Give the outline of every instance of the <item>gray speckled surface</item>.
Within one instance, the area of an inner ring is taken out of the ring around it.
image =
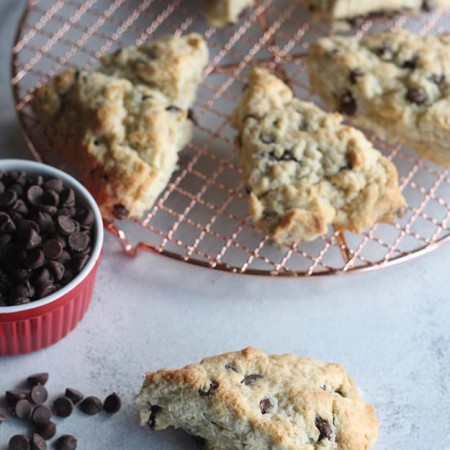
[[[60,433],[72,433],[79,438],[79,448],[88,450],[152,448],[156,450],[196,449],[194,443],[181,432],[152,433],[136,424],[136,410],[131,402],[143,379],[144,372],[164,366],[177,367],[198,360],[204,356],[253,345],[270,352],[286,352],[340,362],[356,380],[367,400],[376,406],[381,426],[377,450],[450,449],[450,326],[449,276],[450,246],[445,247],[419,259],[381,271],[360,275],[309,280],[280,280],[235,276],[199,269],[153,255],[143,254],[133,259],[123,255],[114,239],[107,236],[95,294],[89,312],[79,327],[60,343],[42,352],[24,356],[0,359],[0,391],[13,387],[29,373],[44,370],[51,373],[49,388],[53,397],[69,386],[103,397],[113,389],[122,395],[125,405],[120,413],[110,418],[103,416],[89,418],[77,413],[69,419],[58,421]],[[0,0],[0,155],[26,157],[28,153],[22,139],[12,105],[8,76],[10,43],[23,0]],[[21,423],[10,418],[0,428],[0,450],[4,450],[9,436],[23,429]]]

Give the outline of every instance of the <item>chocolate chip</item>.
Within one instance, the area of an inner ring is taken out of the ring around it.
[[[55,280],[60,281],[62,280],[65,270],[65,269],[64,265],[57,261],[50,261],[47,263],[47,267],[53,276]]]
[[[53,283],[53,278],[50,272],[47,268],[42,268],[39,272],[35,272],[35,274],[33,277],[33,282],[36,286],[39,290],[40,289]]]
[[[225,369],[235,371],[233,372],[238,372],[238,370],[232,365],[228,363],[228,364],[225,365]]]
[[[36,217],[36,221],[38,225],[41,232],[49,232],[53,231],[54,227],[54,223],[52,218],[48,213],[40,211],[38,211]]]
[[[10,391],[6,391],[5,394],[5,399],[8,405],[12,407],[15,407],[18,401],[24,399],[26,399],[26,394],[18,391],[14,391],[12,390]]]
[[[203,397],[207,397],[213,395],[219,386],[217,382],[213,381],[211,381],[208,390],[199,389],[198,391],[200,396]]]
[[[261,400],[259,405],[260,407],[261,412],[264,416],[264,414],[272,413],[274,409],[274,405],[270,399],[269,398],[265,398]]]
[[[36,425],[41,426],[42,426],[46,424],[51,421],[50,420],[52,415],[52,411],[51,410],[48,406],[44,405],[40,405],[36,407],[35,407],[32,413],[32,420]]]
[[[320,441],[324,439],[330,439],[332,436],[332,429],[329,423],[324,419],[318,416],[315,421],[315,424],[320,433],[318,441]]]
[[[6,208],[13,205],[16,201],[18,197],[16,192],[12,190],[8,190],[0,194],[0,207],[2,208]]]
[[[50,239],[45,242],[44,243],[42,248],[45,256],[48,259],[55,260],[61,257],[63,249],[63,246],[59,240],[55,239]]]
[[[166,110],[172,112],[178,112],[176,113],[183,111],[178,107],[173,105],[169,105],[171,106],[166,107]]]
[[[13,435],[9,441],[8,446],[8,450],[30,450],[30,446],[29,441],[27,437],[23,435]]]
[[[110,414],[112,414],[116,413],[120,410],[121,406],[121,400],[119,396],[115,393],[113,393],[106,397],[104,401],[103,406],[104,411]]]
[[[196,126],[200,125],[198,120],[197,117],[194,112],[191,108],[190,109],[189,107],[187,116],[190,121]]]
[[[57,217],[57,223],[60,230],[64,235],[69,235],[74,232],[77,230],[76,222],[68,216],[62,215],[61,215]]]
[[[37,185],[33,185],[28,188],[27,193],[27,199],[30,204],[34,206],[39,205],[41,204],[42,198],[44,191],[41,186]]]
[[[265,134],[261,133],[260,138],[259,138],[262,143],[267,144],[272,144],[276,141],[275,140],[273,136],[274,135]]]
[[[62,191],[60,195],[60,206],[67,207],[74,207],[76,202],[75,194],[73,190],[74,189],[68,188]]]
[[[25,242],[25,249],[28,250],[36,248],[39,244],[41,244],[42,239],[38,232],[33,229],[29,229],[24,240]]]
[[[430,0],[423,0],[422,5],[422,9],[427,12],[432,12],[435,7],[433,3],[432,4]]]
[[[117,204],[113,206],[113,215],[119,220],[123,220],[127,218],[129,214],[129,213],[126,207],[120,204]]]
[[[436,74],[432,74],[430,78],[430,80],[434,83],[439,86],[445,81],[445,76],[441,74],[440,75]]]
[[[35,433],[34,433],[31,438],[30,442],[31,446],[31,450],[47,450],[47,445],[45,441],[39,434]]]
[[[359,78],[363,76],[364,76],[364,72],[361,70],[357,70],[359,69],[350,71],[349,76],[349,80],[351,84],[356,84],[358,79]]]
[[[37,298],[39,299],[43,298],[52,294],[56,291],[56,289],[55,285],[51,284],[49,285],[43,286],[43,287],[37,290]]]
[[[27,400],[26,399],[22,399],[17,402],[15,406],[14,411],[15,416],[19,418],[20,419],[29,419],[31,416],[32,411],[32,407],[31,403]]]
[[[16,213],[23,214],[23,215],[28,214],[29,210],[24,201],[20,199],[18,199],[14,204],[12,207],[12,208]]]
[[[56,424],[51,421],[46,424],[38,427],[37,432],[39,435],[43,437],[43,439],[48,440],[52,439],[55,436],[56,432]]]
[[[76,231],[71,234],[68,239],[68,244],[71,250],[75,251],[76,252],[82,252],[88,248],[90,241],[90,239],[88,235],[80,231]]]
[[[411,59],[404,61],[403,65],[401,66],[404,68],[411,69],[415,69],[417,65],[418,61],[418,57],[412,57]]]
[[[154,429],[155,428],[156,418],[157,415],[162,408],[160,406],[156,405],[151,405],[150,411],[151,413],[148,422],[148,426],[152,429]]]
[[[407,91],[406,95],[406,99],[410,102],[418,105],[422,105],[427,102],[428,98],[428,94],[427,94],[426,90],[421,87],[417,87],[419,88],[409,88]]]
[[[75,450],[77,447],[77,440],[74,436],[68,435],[63,435],[57,439],[54,445],[56,450]]]
[[[57,192],[53,190],[46,190],[43,195],[42,198],[42,203],[46,205],[53,206],[58,206],[59,202],[59,196]]]
[[[30,251],[29,251],[26,256],[24,262],[26,268],[31,269],[33,270],[43,266],[45,262],[45,257],[43,252],[39,249],[34,249]]]
[[[81,210],[77,215],[76,217],[78,221],[83,229],[88,229],[92,227],[94,223],[95,219],[94,213],[89,209],[84,209],[86,210]]]
[[[253,384],[254,382],[263,378],[263,376],[258,374],[251,374],[247,376],[241,381],[241,384],[244,384],[248,386]]]
[[[69,398],[75,406],[77,404],[83,399],[84,395],[79,391],[75,389],[71,388],[67,388],[65,391],[65,397]]]
[[[48,393],[46,388],[44,386],[40,385],[36,385],[31,389],[30,394],[30,399],[36,404],[40,404],[45,403],[48,397]]]
[[[381,58],[388,60],[392,59],[394,55],[394,51],[388,42],[384,42],[381,47],[379,47],[376,51],[377,55]]]
[[[44,188],[48,190],[52,190],[58,193],[60,193],[63,189],[64,185],[62,180],[58,178],[51,178],[43,183]]]
[[[99,413],[102,409],[103,408],[101,400],[94,396],[89,396],[84,399],[80,404],[80,408],[82,412],[88,415],[94,415]]]
[[[357,104],[356,100],[353,95],[350,91],[347,91],[341,98],[339,111],[344,114],[350,116],[355,114],[357,110]]]
[[[0,231],[4,232],[5,233],[11,233],[15,231],[16,229],[16,225],[8,214],[0,211]]]
[[[73,403],[68,397],[62,396],[58,398],[53,402],[53,411],[56,416],[62,417],[64,418],[69,416],[73,413],[74,405]]]

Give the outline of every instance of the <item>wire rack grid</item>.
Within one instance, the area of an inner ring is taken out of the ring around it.
[[[32,92],[68,65],[92,69],[100,56],[124,46],[142,43],[157,36],[170,33],[181,34],[194,31],[201,33],[208,42],[211,58],[200,87],[194,111],[197,120],[193,142],[180,155],[179,168],[156,204],[142,219],[105,223],[106,228],[118,238],[125,252],[132,255],[143,249],[202,266],[237,273],[282,276],[308,276],[337,274],[381,268],[433,250],[450,239],[450,178],[446,169],[424,160],[401,145],[388,145],[369,135],[377,147],[394,162],[399,172],[401,188],[408,202],[407,215],[392,224],[378,224],[360,234],[330,230],[327,235],[312,242],[281,249],[273,245],[268,238],[255,229],[248,217],[247,197],[241,177],[234,131],[230,123],[230,117],[240,97],[249,69],[258,64],[273,70],[291,86],[298,97],[320,104],[320,100],[311,95],[306,73],[308,47],[316,38],[330,32],[325,24],[312,21],[308,11],[298,0],[258,0],[255,8],[247,11],[237,25],[219,29],[209,26],[200,15],[201,3],[194,0],[29,0],[18,29],[12,56],[12,84],[18,115],[34,158],[42,160],[50,155],[37,120],[28,106]],[[362,21],[348,33],[358,38],[367,33],[404,27],[422,34],[450,31],[450,15],[445,12],[415,15],[403,15],[390,19]],[[60,166],[61,161],[49,161]]]

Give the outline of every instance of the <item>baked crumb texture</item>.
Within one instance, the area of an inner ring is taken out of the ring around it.
[[[61,160],[74,166],[81,180],[93,194],[100,207],[104,218],[133,216],[138,217],[151,207],[167,184],[177,165],[178,152],[191,141],[192,125],[189,115],[188,108],[195,99],[196,90],[208,58],[208,51],[205,43],[199,35],[192,34],[181,37],[169,36],[142,46],[123,49],[103,59],[102,66],[98,71],[90,72],[69,68],[35,91],[31,103],[32,109],[43,125],[49,143]]]
[[[239,19],[239,17],[244,10],[254,5],[254,0],[204,0],[204,10],[207,21],[212,25],[216,27],[223,27],[227,25],[236,23]]]
[[[170,427],[181,428],[204,441],[205,448],[217,450],[367,450],[377,439],[378,426],[374,408],[364,403],[355,385],[339,365],[288,355],[267,355],[253,347],[242,351],[229,353],[204,359],[199,364],[191,365],[179,370],[162,370],[148,374],[136,402],[146,406],[141,412],[141,424],[159,430]]]
[[[310,241],[326,233],[330,224],[337,229],[359,232],[378,221],[390,221],[402,213],[405,202],[398,186],[398,176],[394,165],[377,150],[373,146],[360,131],[342,124],[342,116],[337,113],[326,113],[312,104],[294,98],[291,89],[282,81],[264,69],[252,69],[246,89],[239,106],[234,115],[233,122],[239,133],[240,160],[246,185],[249,191],[250,214],[257,227],[271,236],[274,241],[281,245],[289,245],[295,242]]]
[[[321,96],[331,108],[336,109],[349,116],[354,123],[373,131],[379,136],[390,141],[405,143],[423,157],[442,165],[450,166],[450,149],[448,145],[450,134],[450,35],[424,36],[412,34],[404,30],[392,33],[381,33],[368,36],[359,41],[343,37],[323,38],[317,41],[311,48],[309,72],[312,89]]]

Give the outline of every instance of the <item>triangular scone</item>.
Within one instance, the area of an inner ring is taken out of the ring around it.
[[[440,164],[450,166],[450,148],[448,144],[450,139],[450,35],[442,36],[418,36],[403,30],[393,33],[382,33],[368,36],[359,41],[352,38],[335,37],[321,39],[312,46],[309,65],[311,86],[314,91],[322,96],[329,106],[350,116],[355,123],[373,131],[382,137],[394,141],[404,142],[424,157]]]
[[[134,85],[142,83],[160,90],[173,104],[182,108],[189,108],[195,101],[198,85],[201,80],[203,70],[208,62],[208,49],[205,41],[199,34],[194,33],[183,36],[176,36],[170,35],[150,41],[140,46],[132,46],[124,48],[102,58],[100,71],[112,76],[129,79]]]
[[[306,0],[311,11],[320,17],[332,22],[338,22],[378,13],[386,13],[406,11],[428,11],[436,9],[442,9],[450,5],[450,0]]]
[[[241,13],[247,8],[251,7],[255,3],[254,0],[204,0],[205,4],[205,14],[206,18],[210,24],[217,27],[222,27],[237,22]]]
[[[104,217],[141,216],[145,209],[151,207],[168,182],[177,164],[178,152],[190,141],[192,134],[192,125],[187,112],[175,106],[160,92],[142,85],[134,86],[127,80],[115,78],[96,72],[90,72],[68,69],[54,78],[51,82],[35,91],[32,101],[33,111],[42,123],[50,144],[59,154],[61,161],[67,161],[75,166],[81,180],[96,198]]]
[[[287,245],[300,241],[310,241],[326,233],[329,225],[334,225],[337,229],[358,232],[378,221],[391,221],[401,212],[404,202],[398,186],[398,176],[394,165],[377,150],[371,144],[359,130],[341,124],[341,115],[324,112],[312,104],[294,98],[291,89],[279,79],[263,69],[253,69],[243,97],[233,119],[235,127],[239,130],[240,160],[246,184],[250,192],[250,214],[257,227],[269,234],[277,244]]]
[[[374,408],[363,401],[358,390],[340,365],[289,355],[267,355],[252,347],[239,352],[233,352],[207,358],[197,364],[178,370],[161,370],[147,375],[136,402],[147,406],[141,413],[141,424],[158,430],[170,427],[181,428],[193,435],[206,439],[206,448],[218,450],[367,450],[377,439],[378,426]]]

